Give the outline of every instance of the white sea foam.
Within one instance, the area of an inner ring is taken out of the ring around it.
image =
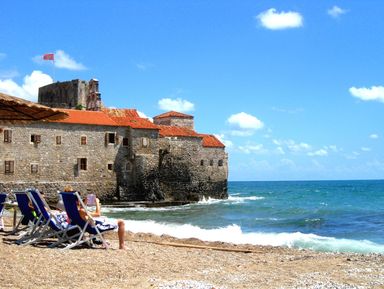
[[[127,230],[137,233],[151,233],[156,235],[160,235],[164,234],[179,238],[197,238],[206,241],[219,241],[237,244],[269,245],[276,246],[285,246],[289,247],[310,249],[318,251],[337,252],[374,253],[384,253],[384,245],[375,243],[365,240],[360,240],[338,239],[330,237],[324,237],[313,234],[304,234],[299,232],[291,233],[267,233],[257,232],[249,233],[243,232],[238,225],[231,225],[226,227],[211,229],[205,229],[189,224],[160,223],[153,221],[141,221],[125,220]]]
[[[263,198],[265,197],[257,196],[240,197],[236,196],[230,196],[229,195],[228,200],[236,203],[242,203],[246,201],[253,201],[265,199]]]

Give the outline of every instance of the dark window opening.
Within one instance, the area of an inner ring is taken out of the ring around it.
[[[113,170],[113,164],[112,163],[108,163],[107,167],[108,165],[108,170],[111,171]]]
[[[41,135],[32,134],[31,137],[31,142],[36,144],[41,142]]]
[[[204,166],[204,160],[201,160],[200,163],[201,166]]]
[[[218,162],[218,166],[223,166],[223,160],[219,160]]]
[[[4,129],[4,142],[7,143],[11,143],[12,141],[12,130],[10,130],[6,129],[5,131]]]
[[[5,161],[4,163],[5,171],[4,169],[5,174],[13,174],[14,172],[14,161]]]
[[[81,143],[80,141],[81,145],[86,145],[87,143],[87,137],[85,136],[81,136]]]
[[[80,158],[79,161],[79,169],[82,170],[87,170],[87,159],[85,158]]]
[[[31,164],[31,173],[33,174],[37,174],[38,172],[38,164]]]
[[[61,145],[62,141],[61,136],[56,136],[56,143],[57,145]]]
[[[214,162],[213,160],[210,160],[210,166],[213,166]]]
[[[123,138],[123,146],[128,146],[129,144],[128,138]]]

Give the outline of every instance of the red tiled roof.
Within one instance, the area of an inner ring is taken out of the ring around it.
[[[172,126],[158,125],[157,127],[160,129],[159,134],[162,137],[178,136],[183,137],[197,137],[201,138],[201,136],[194,131],[185,127]]]
[[[158,127],[147,119],[139,117],[139,116],[136,109],[107,109],[109,110],[104,110],[109,116],[111,119],[115,121],[118,126],[128,126],[133,128],[142,129],[154,129],[158,130]]]
[[[165,113],[164,113],[154,117],[154,119],[161,118],[166,118],[171,117],[182,118],[193,119],[193,116],[174,111],[170,111]]]
[[[225,145],[213,135],[203,134],[199,134],[202,138],[203,136],[203,147],[210,147],[225,148]]]
[[[137,111],[133,109],[106,109],[102,111],[89,111],[79,110],[61,109],[68,114],[68,117],[62,120],[54,121],[53,122],[63,123],[78,124],[95,125],[118,126],[128,126],[133,128],[142,129],[154,129],[158,130],[158,127],[151,122],[147,119],[141,118],[138,115]]]

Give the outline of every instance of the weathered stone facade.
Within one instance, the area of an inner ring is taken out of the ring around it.
[[[198,134],[193,130],[193,117],[174,112],[168,113],[166,117],[155,118],[155,124],[139,117],[135,110],[113,110],[91,111],[66,110],[69,117],[63,121],[40,122],[25,124],[0,124],[0,191],[23,190],[29,187],[34,187],[46,193],[47,198],[53,200],[57,198],[57,191],[62,190],[67,184],[81,192],[94,192],[103,200],[152,201],[197,201],[204,197],[227,198],[228,160],[224,145],[213,136]],[[50,105],[55,105],[61,101],[55,98]],[[159,118],[172,126],[158,123]]]
[[[77,79],[69,81],[53,83],[39,88],[38,102],[43,105],[59,108],[78,109],[84,109],[94,111],[98,111],[102,108],[101,95],[99,92],[99,83],[97,79],[92,79],[88,82],[82,80]]]

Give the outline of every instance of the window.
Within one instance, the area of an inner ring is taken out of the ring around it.
[[[61,145],[62,144],[62,140],[61,136],[56,136],[56,145]]]
[[[123,138],[123,146],[128,146],[129,144],[128,138],[124,137],[126,138]]]
[[[108,165],[107,166],[109,171],[112,171],[113,169],[113,164],[112,163],[108,163]]]
[[[4,131],[4,142],[7,143],[11,143],[12,141],[12,130],[7,129],[5,130]]]
[[[218,162],[218,166],[223,166],[223,160],[219,160]]]
[[[87,170],[87,158],[79,158],[78,161],[79,170]]]
[[[213,166],[214,162],[213,160],[210,160],[210,166]]]
[[[38,164],[31,164],[31,174],[37,174],[38,172]]]
[[[149,146],[149,139],[145,137],[143,137],[142,140],[142,147],[146,147],[145,148]]]
[[[117,137],[116,133],[106,133],[105,136],[105,143],[106,145],[111,144],[115,144],[117,141]]]
[[[31,143],[35,143],[36,144],[41,142],[41,135],[32,134],[31,137]]]
[[[87,137],[85,136],[81,136],[80,144],[82,145],[86,145],[87,143]]]
[[[4,169],[5,174],[13,174],[14,172],[14,161],[5,161],[4,164],[5,171]]]
[[[201,160],[200,163],[201,166],[204,166],[204,160]]]

